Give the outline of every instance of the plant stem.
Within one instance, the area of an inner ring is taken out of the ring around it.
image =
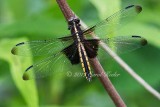
[[[127,72],[136,80],[139,82],[137,83],[140,83],[144,88],[158,99],[160,100],[160,93],[158,92],[153,88],[143,79],[129,66],[126,64],[128,63],[126,63],[115,53],[104,43],[102,42],[100,43],[101,45],[104,49],[117,63]]]
[[[67,21],[70,20],[71,17],[75,17],[74,13],[72,12],[66,1],[67,0],[56,0],[64,16]]]
[[[128,65],[126,64],[128,63],[126,63],[114,52],[106,45],[108,44],[106,44],[101,41],[100,44],[103,49],[118,63],[123,69],[127,72],[140,84],[149,92],[158,99],[160,100],[160,93],[157,91],[151,86],[142,78]],[[87,25],[82,21],[81,20],[81,24],[84,28],[85,30],[87,27]],[[95,34],[90,34],[94,37],[92,38],[99,39]]]
[[[126,107],[125,103],[124,102],[121,98],[117,91],[115,89],[108,77],[102,67],[97,58],[92,58],[94,59],[90,59],[90,62],[96,74],[100,74],[102,76],[99,76],[99,78],[105,89],[110,96],[114,103],[117,107]],[[56,0],[58,4],[61,9],[61,10],[64,15],[66,20],[68,21],[72,18],[70,17],[75,17],[75,16],[72,11],[69,7],[67,3],[66,4],[66,0]]]
[[[96,74],[100,75],[98,76],[101,82],[109,95],[113,101],[116,106],[119,107],[126,107],[125,103],[124,102],[121,98],[120,96],[112,84],[105,72],[97,58],[92,58],[94,59],[90,59],[91,64]]]

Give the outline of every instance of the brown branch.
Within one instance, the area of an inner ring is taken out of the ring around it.
[[[114,103],[117,107],[126,107],[125,103],[123,101],[115,89],[108,77],[102,67],[97,58],[92,58],[94,59],[90,59],[90,62],[96,74],[100,74],[99,78],[100,80],[107,92],[110,96]],[[67,21],[71,19],[71,17],[75,17],[75,16],[72,11],[69,7],[67,3],[66,4],[66,0],[56,0],[58,4],[62,11],[62,12],[64,15]]]
[[[96,74],[98,74],[100,80],[107,92],[110,96],[113,101],[117,107],[126,107],[125,103],[123,101],[118,93],[112,84],[105,72],[98,60],[97,58],[93,58],[95,59],[90,59],[90,61],[94,70]]]
[[[75,17],[75,16],[68,5],[66,1],[67,0],[56,0],[64,16],[67,21],[71,19],[71,17]]]

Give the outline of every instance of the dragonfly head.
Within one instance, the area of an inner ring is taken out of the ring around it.
[[[71,18],[68,22],[68,29],[70,30],[74,27],[81,26],[80,23],[80,19],[76,18]]]

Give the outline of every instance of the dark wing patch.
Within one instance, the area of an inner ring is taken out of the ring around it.
[[[64,49],[62,51],[70,61],[72,64],[76,64],[80,63],[79,55],[78,51],[78,47],[77,47],[76,43],[74,43]]]
[[[86,50],[87,55],[89,58],[93,58],[97,56],[98,46],[99,44],[99,40],[97,39],[88,39],[90,40],[85,40],[85,42],[83,43]]]

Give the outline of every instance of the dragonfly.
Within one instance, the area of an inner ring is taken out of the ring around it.
[[[71,32],[71,34],[63,37],[46,40],[37,40],[33,41],[23,42],[17,44],[12,48],[11,53],[15,55],[28,56],[31,51],[33,56],[46,56],[48,57],[28,67],[25,71],[23,75],[23,79],[25,80],[29,80],[33,78],[38,78],[47,76],[54,72],[55,66],[54,66],[57,62],[62,56],[66,58],[70,63],[72,65],[76,65],[81,63],[81,66],[85,76],[88,81],[92,81],[92,76],[90,64],[89,59],[94,58],[98,55],[98,51],[100,47],[99,45],[100,41],[104,42],[105,43],[112,49],[116,52],[122,52],[131,51],[142,47],[146,45],[148,41],[144,38],[140,36],[135,35],[127,36],[120,36],[110,37],[108,36],[114,32],[110,29],[115,27],[119,30],[122,26],[124,24],[131,20],[136,16],[142,11],[142,7],[138,5],[129,5],[102,21],[91,27],[84,30],[81,28],[80,19],[76,18],[71,18],[68,23],[68,28]],[[98,39],[92,38],[90,38],[92,33],[99,37]]]

